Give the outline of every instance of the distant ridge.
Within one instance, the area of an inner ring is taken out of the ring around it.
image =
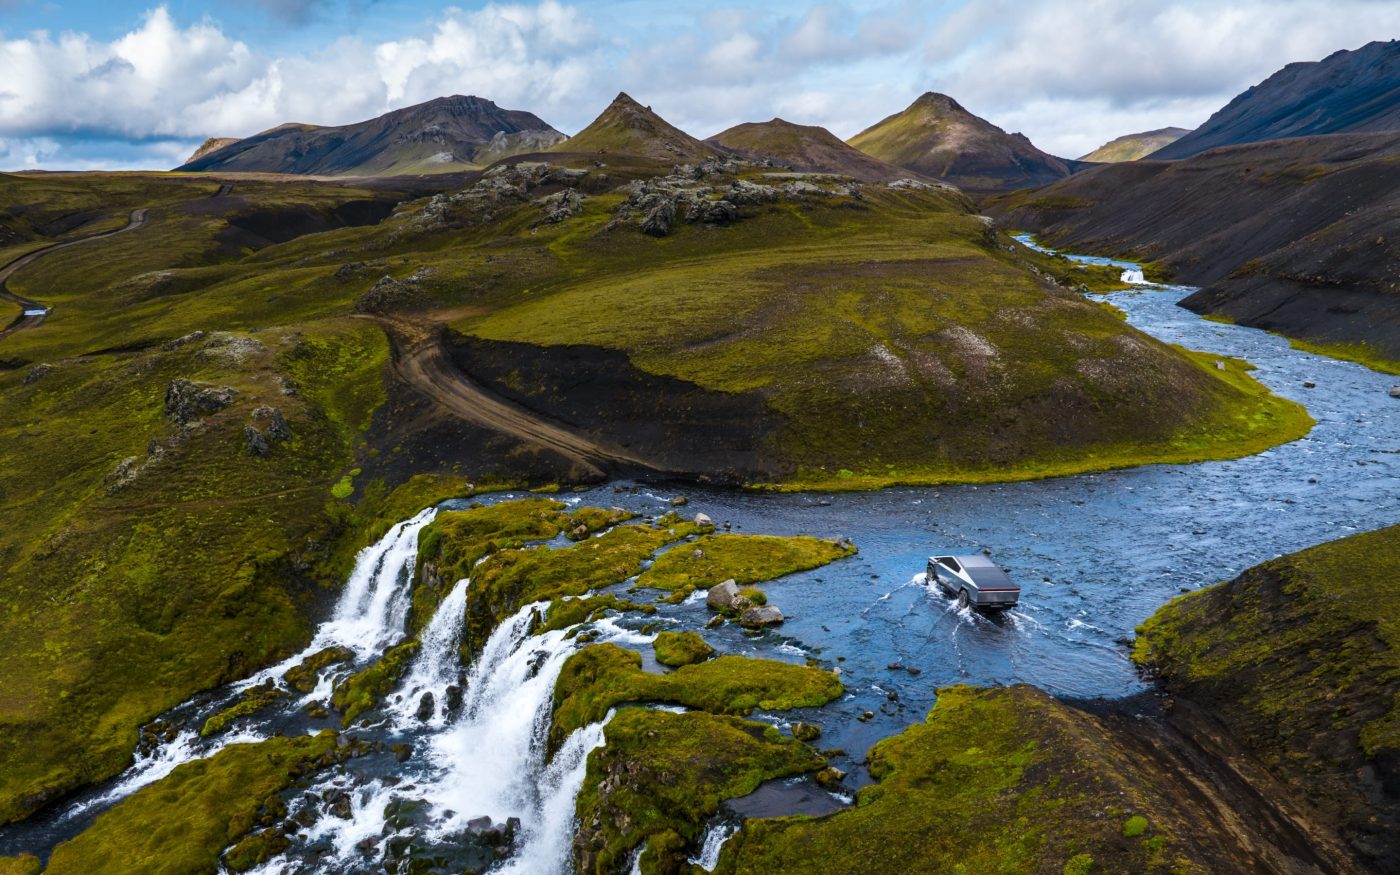
[[[799,125],[777,118],[767,122],[739,124],[704,141],[751,160],[770,158],[800,172],[840,174],[871,182],[883,182],[919,175],[908,170],[887,163],[864,153],[847,144],[823,127]]]
[[[1008,132],[969,112],[948,95],[928,91],[901,113],[895,113],[847,141],[850,145],[878,159],[974,191],[1006,190],[1044,185],[1070,175],[1078,166],[1037,149],[1023,134]]]
[[[648,107],[644,107],[625,93],[619,93],[610,105],[591,123],[576,135],[554,146],[552,151],[629,155],[663,160],[700,161],[720,154],[715,148],[694,138],[668,123]]]
[[[212,148],[205,148],[222,141],[209,140],[177,171],[239,171],[318,175],[386,175],[439,172],[485,165],[510,155],[545,149],[565,137],[532,113],[502,109],[488,99],[461,95],[440,98],[351,125],[331,127],[287,123],[244,139],[229,141]]]
[[[1341,50],[1318,62],[1291,63],[1239,95],[1191,133],[1151,154],[1152,159],[1181,159],[1213,148],[1273,139],[1344,133],[1400,130],[1400,40],[1372,42],[1354,51]]]
[[[1176,127],[1167,127],[1156,130],[1124,135],[1113,139],[1077,160],[1088,163],[1114,163],[1139,160],[1190,133],[1188,129]]]

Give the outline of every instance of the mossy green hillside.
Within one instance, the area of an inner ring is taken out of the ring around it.
[[[755,709],[774,710],[820,706],[839,696],[845,689],[836,675],[823,669],[768,660],[725,655],[664,674],[651,674],[641,669],[641,654],[609,644],[598,644],[580,650],[567,660],[555,685],[552,738],[558,743],[574,730],[603,719],[611,707],[630,702],[658,702],[675,704],[719,714],[746,715]]]
[[[698,711],[677,714],[640,708],[622,708],[606,726],[604,744],[589,755],[587,770],[576,804],[579,827],[572,847],[576,871],[589,874],[617,872],[632,851],[645,843],[647,850],[640,862],[642,872],[689,871],[685,854],[672,849],[675,841],[652,841],[668,832],[681,838],[681,847],[697,847],[707,819],[716,814],[722,801],[750,794],[765,780],[788,777],[821,768],[825,761],[808,746],[786,736],[772,726]]]
[[[768,581],[788,574],[820,567],[853,554],[857,551],[854,545],[804,536],[713,534],[661,554],[637,581],[637,587],[685,592],[711,587],[731,578],[741,585]]]
[[[880,742],[869,752],[869,769],[877,783],[860,790],[855,806],[824,818],[794,817],[750,820],[725,846],[716,873],[846,873],[856,871],[980,873],[1139,872],[1207,872],[1207,859],[1167,829],[1155,827],[1125,839],[1123,821],[1145,811],[1157,822],[1156,807],[1172,810],[1137,773],[1135,752],[1116,746],[1094,720],[1029,687],[982,690],[959,687],[944,689],[926,722]],[[1175,825],[1196,829],[1186,814]]]
[[[43,867],[39,858],[32,855],[25,854],[17,856],[0,857],[0,875],[39,875]]]
[[[98,817],[94,823],[75,838],[56,847],[45,870],[49,875],[97,875],[138,872],[156,875],[190,875],[216,872],[222,851],[253,829],[266,802],[304,775],[334,760],[336,747],[335,733],[326,732],[314,737],[275,738],[260,743],[229,746],[212,757],[183,764],[165,778],[142,789]]]
[[[1169,689],[1208,708],[1276,774],[1333,819],[1362,854],[1374,860],[1395,859],[1400,806],[1379,788],[1400,777],[1400,620],[1400,527],[1345,538],[1263,563],[1227,583],[1185,595],[1166,605],[1139,628],[1133,658],[1153,668]]]
[[[658,633],[653,643],[656,660],[660,664],[672,667],[679,667],[705,661],[715,654],[715,649],[705,642],[698,633],[691,631],[680,632],[663,631]]]

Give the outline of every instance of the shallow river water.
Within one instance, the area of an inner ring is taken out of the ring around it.
[[[1248,458],[1225,462],[1155,466],[1016,484],[887,490],[874,493],[767,495],[685,486],[686,513],[702,512],[740,532],[850,537],[861,552],[832,566],[773,582],[764,587],[789,620],[755,639],[728,624],[704,635],[721,650],[840,667],[848,692],[843,699],[799,716],[824,724],[823,746],[847,749],[852,788],[864,780],[859,761],[872,743],[924,718],[942,685],[1030,683],[1069,698],[1121,697],[1146,688],[1126,656],[1133,628],[1176,594],[1227,579],[1261,560],[1344,535],[1400,522],[1400,401],[1386,395],[1395,378],[1290,348],[1286,340],[1256,330],[1206,321],[1176,305],[1191,289],[1146,285],[1106,297],[1137,327],[1168,342],[1253,362],[1256,376],[1278,394],[1304,403],[1319,424],[1305,438]],[[530,637],[527,609],[498,630],[480,662],[468,669],[463,708],[449,715],[441,711],[447,686],[460,680],[452,655],[470,582],[460,583],[429,629],[419,661],[362,737],[413,747],[405,763],[386,751],[353,760],[294,803],[318,809],[288,854],[263,866],[262,873],[371,871],[395,830],[416,836],[415,853],[458,847],[472,817],[521,818],[513,857],[492,871],[566,872],[572,808],[587,752],[602,741],[602,725],[582,729],[546,764],[543,743],[553,679],[576,644],[562,633]],[[201,742],[192,730],[242,689],[299,662],[299,656],[244,683],[198,697],[168,716],[188,726],[118,778],[26,823],[0,829],[0,853],[46,852],[116,801],[189,759],[206,756],[227,744],[334,725],[307,717],[301,706],[326,697],[337,668],[327,672],[318,690],[241,725],[222,738]],[[335,643],[351,646],[361,667],[401,635],[418,530],[434,515],[426,510],[365,550],[339,604],[307,653]],[[922,584],[928,554],[985,550],[1024,587],[1020,607],[994,619],[963,611]],[[829,810],[843,800],[802,782],[788,782],[732,806],[742,814]],[[656,515],[667,510],[672,488],[622,482],[566,496],[571,503],[617,505]],[[638,619],[599,623],[599,638],[650,652]],[[667,628],[701,628],[708,616],[701,597],[658,614]],[[716,823],[695,861],[711,865],[734,817]],[[385,808],[400,799],[422,805],[420,813],[386,824]],[[426,723],[416,716],[422,692],[433,692],[438,706]],[[795,715],[755,715],[781,724]]]

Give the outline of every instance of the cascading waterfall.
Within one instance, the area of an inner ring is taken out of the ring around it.
[[[1143,270],[1139,268],[1129,268],[1123,270],[1120,278],[1122,282],[1139,285],[1148,284],[1145,278]]]
[[[458,581],[439,605],[429,624],[420,636],[421,648],[400,688],[403,694],[395,710],[396,723],[402,727],[415,718],[418,703],[424,693],[432,693],[438,703],[442,702],[446,688],[459,682],[459,667],[458,646],[465,623],[465,611],[469,579],[464,579]],[[445,718],[439,708],[434,714],[431,722],[441,725]]]
[[[532,619],[547,603],[528,604],[496,628],[468,674],[464,699],[455,719],[421,724],[409,716],[416,691],[455,680],[455,645],[469,586],[461,581],[439,608],[429,629],[440,637],[434,658],[421,660],[400,690],[410,693],[400,702],[393,721],[400,730],[429,729],[417,742],[424,768],[412,779],[376,780],[354,790],[349,819],[323,818],[308,830],[308,842],[330,846],[316,869],[333,872],[365,861],[363,848],[388,834],[386,812],[397,799],[422,803],[432,811],[431,824],[420,831],[428,842],[450,844],[468,828],[470,820],[485,816],[498,823],[517,817],[521,823],[515,855],[491,871],[536,875],[568,871],[575,800],[584,778],[588,753],[603,742],[604,721],[573,732],[552,758],[547,758],[554,685],[566,660],[579,646],[568,628],[531,636]],[[601,641],[647,641],[652,639],[606,620],[593,624]],[[344,788],[342,776],[331,776],[311,790],[311,797]],[[271,864],[258,871],[282,872]]]
[[[329,646],[345,646],[356,652],[355,663],[374,657],[401,636],[410,599],[411,581],[416,560],[418,534],[436,516],[436,508],[429,508],[394,527],[376,543],[361,550],[330,619],[319,626],[311,643],[301,652],[228,688],[235,693],[280,676],[309,656]],[[267,736],[253,728],[201,740],[197,724],[147,752],[140,754],[115,784],[97,796],[76,802],[62,817],[68,820],[96,807],[111,804],[164,777],[183,763],[211,756],[230,744],[261,741]],[[331,681],[328,673],[311,693],[301,698],[297,705],[329,696]],[[181,711],[192,705],[187,702],[174,710]]]
[[[708,872],[712,872],[718,863],[720,855],[724,845],[732,836],[738,832],[739,826],[736,822],[724,820],[712,825],[707,831],[699,854],[688,861]]]

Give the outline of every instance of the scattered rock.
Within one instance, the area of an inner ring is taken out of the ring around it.
[[[670,505],[673,507],[679,507],[687,505],[689,501],[687,497],[682,495],[674,497],[670,500]]]
[[[22,380],[22,385],[29,385],[45,377],[54,370],[53,365],[46,363],[40,363],[32,367],[26,374]]]
[[[398,280],[388,275],[383,275],[371,288],[356,301],[355,311],[361,313],[382,314],[410,308],[421,302],[421,295],[416,284],[416,279]]]
[[[741,625],[751,628],[780,624],[785,620],[782,613],[776,606],[770,605],[748,608],[741,613],[739,620]]]
[[[713,520],[707,515],[703,513],[697,513],[694,521],[697,526],[704,527],[713,527],[714,525]]]
[[[1226,366],[1224,362],[1218,360],[1214,362],[1215,369],[1222,371],[1226,370]]]
[[[1316,383],[1312,381],[1304,381],[1302,385],[1305,388],[1311,389],[1316,387]]]
[[[452,714],[457,712],[461,707],[463,703],[463,690],[461,686],[457,684],[452,684],[447,687],[445,691],[445,706],[447,713]]]
[[[176,378],[169,384],[164,402],[165,414],[182,427],[203,416],[212,414],[231,406],[238,391],[228,386],[219,387],[193,382],[183,378]]]
[[[281,412],[276,408],[268,406],[260,406],[253,411],[252,417],[255,422],[266,423],[265,435],[268,439],[283,442],[291,441],[292,435],[290,426]]]
[[[541,223],[553,224],[561,222],[581,213],[583,209],[583,196],[575,189],[569,188],[540,199],[539,204],[545,213]]]
[[[205,339],[207,333],[203,331],[195,331],[175,339],[168,341],[161,345],[161,349],[165,351],[171,351],[179,348]]]
[[[716,585],[708,590],[706,604],[710,609],[720,611],[731,610],[734,600],[740,598],[740,590],[735,580],[731,579]]]
[[[252,425],[246,425],[244,429],[246,448],[249,455],[257,457],[266,456],[271,450],[265,435]]]
[[[697,548],[692,551],[692,558],[697,560],[704,559],[706,554],[704,553],[703,549]]]
[[[571,531],[571,537],[575,540],[582,540],[588,537],[589,533],[588,526],[581,524]]]
[[[867,722],[875,717],[873,712],[867,710],[862,713],[857,719],[862,722]]]
[[[432,691],[423,693],[416,714],[417,719],[421,722],[427,722],[433,717],[435,710],[435,701]]]
[[[130,484],[140,473],[142,466],[138,457],[133,456],[122,459],[113,470],[105,479],[108,494],[115,493]]]
[[[1396,385],[1391,387],[1389,391],[1389,396],[1393,398],[1400,398],[1400,385]]]
[[[819,785],[827,787],[839,784],[846,776],[846,772],[833,766],[829,766],[816,773],[815,778]]]
[[[663,237],[670,234],[676,218],[676,203],[674,199],[667,198],[659,201],[648,213],[641,223],[641,230],[646,234],[657,237]]]
[[[705,628],[712,629],[717,627],[723,624],[725,619],[722,614],[715,614],[705,623]]]
[[[250,357],[266,351],[265,345],[254,338],[231,333],[219,332],[210,338],[199,352],[201,356],[221,359],[232,364],[241,365]]]
[[[804,722],[797,722],[792,724],[791,730],[793,737],[800,741],[807,742],[813,741],[821,736],[822,731],[821,727],[815,724]]]

